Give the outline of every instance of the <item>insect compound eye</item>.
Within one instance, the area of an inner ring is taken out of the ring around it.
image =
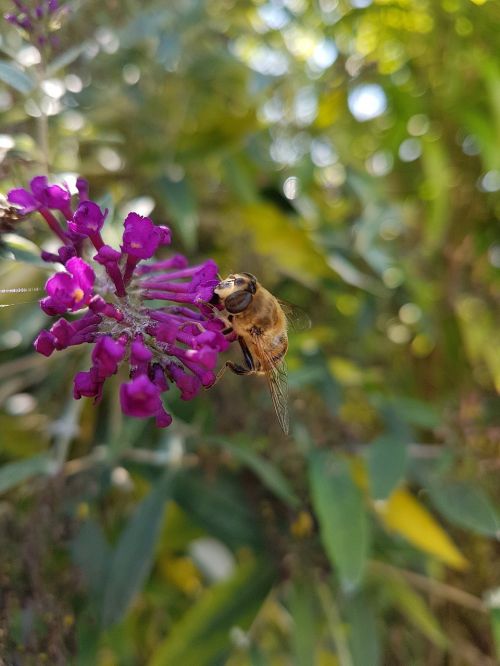
[[[234,285],[238,287],[242,287],[245,286],[246,282],[244,279],[240,278],[236,278],[234,281]]]
[[[251,293],[247,291],[243,291],[238,291],[231,294],[226,298],[224,304],[227,311],[234,314],[243,312],[251,303],[253,297]]]
[[[248,282],[247,289],[250,293],[255,294],[256,290],[256,285],[257,281],[256,277],[253,274],[245,272],[241,274],[244,275],[248,278]]]

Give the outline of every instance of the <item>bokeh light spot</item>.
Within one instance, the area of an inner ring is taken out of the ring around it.
[[[349,109],[356,120],[363,122],[373,119],[383,114],[387,107],[387,101],[385,93],[381,86],[377,84],[364,84],[358,86],[351,90],[348,96],[348,103]]]

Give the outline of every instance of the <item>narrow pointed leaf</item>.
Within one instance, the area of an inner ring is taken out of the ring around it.
[[[463,481],[449,481],[433,485],[429,489],[430,498],[434,505],[443,516],[457,525],[488,536],[498,537],[500,533],[500,518],[498,512],[482,488],[472,483]]]
[[[317,629],[318,619],[315,614],[314,601],[314,589],[308,580],[294,580],[290,595],[290,610],[294,623],[292,635],[292,644],[295,666],[309,666],[314,656],[317,642]]]
[[[273,572],[269,565],[261,561],[252,561],[240,566],[232,578],[209,589],[197,603],[191,607],[180,621],[171,628],[169,636],[158,648],[150,661],[148,666],[172,666],[177,664],[208,666],[225,663],[224,656],[231,646],[230,635],[231,629],[236,626],[244,630],[249,627],[270,589],[273,578]]]
[[[238,460],[252,470],[262,483],[278,497],[294,508],[299,504],[299,500],[290,485],[288,481],[279,468],[272,463],[248,448],[237,444],[234,445],[225,441],[220,444],[227,450]]]
[[[211,535],[219,539],[232,549],[247,545],[257,548],[262,544],[262,537],[253,508],[249,505],[239,484],[235,482],[233,478],[220,474],[215,478],[209,478],[195,470],[191,470],[177,474],[174,490],[174,499],[184,511]]]
[[[344,587],[351,588],[357,585],[361,581],[368,551],[368,522],[361,491],[354,483],[347,461],[339,457],[322,453],[316,453],[311,456],[309,470],[311,488],[314,508],[319,521],[322,541],[331,563],[337,569]]]
[[[394,489],[403,476],[405,471],[408,459],[406,443],[395,436],[387,435],[378,438],[370,444],[368,463],[372,496],[376,499],[386,499]]]
[[[55,58],[47,67],[47,75],[52,76],[60,70],[73,62],[84,52],[88,45],[86,42],[85,42],[67,50]]]
[[[76,536],[71,543],[71,551],[73,561],[82,573],[86,585],[94,598],[102,598],[103,588],[111,557],[111,549],[98,523],[89,519],[84,522]]]
[[[52,460],[50,454],[42,454],[30,458],[6,464],[0,468],[0,493],[6,492],[21,483],[39,474],[47,474],[51,469]]]
[[[375,503],[375,508],[387,528],[403,536],[413,545],[423,551],[436,557],[453,568],[462,569],[468,567],[468,562],[430,512],[406,489],[396,489],[387,501]]]
[[[139,591],[152,566],[155,545],[157,540],[162,522],[168,491],[168,486],[164,478],[139,505],[123,531],[112,555],[109,572],[105,585],[102,610],[101,623],[103,627],[107,627],[122,619],[135,596]]]
[[[381,643],[376,613],[371,600],[365,593],[357,592],[354,596],[350,596],[345,603],[345,616],[349,624],[348,629],[349,645],[352,658],[353,666],[379,666],[382,664],[381,657]]]
[[[404,617],[415,626],[418,630],[438,647],[442,649],[446,647],[448,641],[439,624],[438,620],[433,614],[431,610],[421,595],[414,591],[412,587],[401,577],[389,575],[384,571],[382,584],[383,586],[383,593],[389,597],[394,605],[398,608]]]
[[[34,89],[35,84],[32,78],[19,68],[5,61],[0,61],[0,81],[2,81],[24,95],[28,95]]]

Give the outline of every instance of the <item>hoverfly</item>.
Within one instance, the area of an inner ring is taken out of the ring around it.
[[[260,284],[252,273],[231,274],[225,279],[220,281],[214,291],[214,300],[222,305],[227,313],[226,317],[228,325],[224,332],[228,334],[232,332],[236,333],[243,354],[244,366],[228,360],[219,376],[228,368],[238,375],[260,374],[266,376],[274,408],[283,432],[288,435],[289,427],[287,373],[285,361],[288,345],[287,329],[290,322],[300,328],[310,327],[310,320],[306,315],[289,304],[279,300]]]

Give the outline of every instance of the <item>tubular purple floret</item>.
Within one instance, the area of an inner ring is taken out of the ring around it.
[[[58,47],[58,40],[56,36],[49,33],[59,27],[59,22],[51,22],[47,19],[60,9],[58,0],[41,0],[37,2],[26,3],[19,0],[13,0],[13,12],[4,15],[4,18],[10,23],[22,29],[25,33],[25,38],[29,40],[32,44],[42,47],[49,45],[53,47]]]
[[[167,259],[139,266],[135,274],[140,275],[163,271],[167,271],[171,269],[180,269],[188,266],[188,260],[182,255],[177,254]]]

